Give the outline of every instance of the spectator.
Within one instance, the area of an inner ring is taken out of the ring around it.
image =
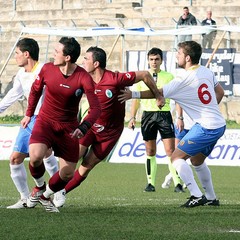
[[[218,31],[214,30],[209,29],[208,32],[210,33],[203,34],[202,37],[203,37],[202,42],[202,46],[204,50],[206,48],[211,49],[212,47],[213,41],[215,40],[217,32]],[[206,19],[203,20],[201,24],[203,26],[216,26],[216,21],[212,19],[212,13],[211,9],[208,9],[207,11],[207,15]]]
[[[178,26],[185,27],[192,25],[197,25],[197,22],[195,16],[193,15],[189,12],[189,8],[188,7],[184,7],[183,10],[183,15],[181,16],[180,17],[177,23]],[[178,42],[188,41],[192,40],[192,35],[179,35],[178,38]]]

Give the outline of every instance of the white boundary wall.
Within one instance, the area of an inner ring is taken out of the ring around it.
[[[111,156],[108,162],[117,163],[140,163],[145,164],[145,148],[141,133],[140,128],[135,128],[135,131],[125,128],[122,135]],[[231,166],[240,166],[240,130],[236,129],[227,129],[224,135],[217,143],[214,149],[210,155],[207,159],[208,165]],[[9,127],[11,126],[0,126],[0,160],[7,160],[11,155],[17,134],[18,134],[19,126]],[[166,164],[167,162],[165,153],[162,142],[158,136],[157,147],[157,162],[160,164]]]

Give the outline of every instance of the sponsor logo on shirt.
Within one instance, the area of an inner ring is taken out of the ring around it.
[[[97,89],[95,89],[94,93],[97,94],[99,92],[101,92],[101,90]]]
[[[70,86],[64,84],[60,84],[60,87],[62,87],[70,89]]]
[[[132,78],[131,77],[131,74],[129,73],[127,73],[125,74],[128,79]]]
[[[188,144],[190,145],[191,144],[195,144],[195,142],[188,140]]]
[[[99,128],[95,131],[100,132],[104,130],[104,126],[96,123],[95,123],[92,125],[96,128]]]

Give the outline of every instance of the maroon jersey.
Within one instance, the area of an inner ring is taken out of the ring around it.
[[[68,77],[64,77],[59,68],[52,63],[46,63],[42,68],[37,78],[33,84],[31,90],[29,98],[29,103],[26,115],[31,116],[34,114],[34,110],[45,86],[45,94],[43,103],[39,113],[39,116],[44,119],[48,119],[54,122],[67,122],[69,123],[77,121],[77,114],[79,110],[79,102],[81,98],[83,93],[85,93],[87,97],[90,107],[89,113],[84,120],[88,121],[91,124],[93,124],[99,116],[100,112],[100,106],[97,98],[94,92],[94,88],[93,81],[90,75],[82,68],[78,66],[77,67],[72,75]]]
[[[101,108],[101,114],[95,123],[92,129],[93,131],[98,132],[104,133],[103,129],[105,128],[109,129],[113,129],[123,125],[124,124],[125,110],[125,103],[121,103],[118,99],[118,95],[120,94],[120,90],[124,89],[126,86],[130,86],[134,84],[135,79],[136,75],[135,72],[129,72],[125,73],[113,72],[106,69],[99,83],[95,83],[95,92],[97,95]]]

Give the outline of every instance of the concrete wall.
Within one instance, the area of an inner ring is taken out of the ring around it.
[[[1,31],[0,40],[0,68],[3,67],[20,33],[23,26],[32,27],[48,27],[85,29],[89,27],[95,27],[99,25],[115,27],[123,27],[127,28],[136,27],[151,27],[157,30],[176,27],[176,22],[181,14],[183,6],[189,6],[191,12],[200,21],[205,18],[207,8],[211,7],[213,11],[213,17],[217,22],[218,25],[223,25],[232,24],[237,25],[240,23],[239,18],[240,2],[232,0],[215,0],[211,1],[201,0],[195,0],[191,1],[185,0],[142,0],[129,1],[125,0],[83,0],[79,1],[75,0],[45,0],[39,1],[35,0],[29,1],[17,0],[15,6],[14,1],[6,1],[0,0],[1,11],[0,20]],[[146,50],[146,38],[134,36],[132,37],[127,36],[124,41],[119,40],[116,44],[108,62],[109,68],[113,70],[121,70],[127,68],[121,64],[126,61],[122,57],[122,50],[126,51],[133,50]],[[54,42],[58,40],[58,37],[53,36],[49,38],[42,35],[26,35],[24,36],[34,37],[39,43],[41,50],[40,55],[40,61],[48,61],[52,55]],[[90,39],[82,38],[78,38],[83,52],[91,45],[97,45],[105,49],[108,55],[112,50],[116,37],[100,37]],[[236,110],[239,105],[238,97],[232,97],[225,100],[221,108],[226,118],[240,122],[239,114]],[[172,36],[159,36],[150,38],[148,48],[158,46],[165,51],[171,50],[174,46],[176,39]],[[18,69],[12,55],[9,61],[1,76],[1,80],[3,85],[2,93]],[[23,114],[25,103],[20,102],[9,108],[4,114]],[[231,47],[235,47],[239,52],[239,33],[235,33],[231,35]],[[220,44],[220,48],[227,46],[227,35]],[[202,37],[194,35],[193,39],[200,42]],[[222,34],[218,33],[215,44],[215,46]],[[80,56],[78,63],[82,63],[82,56]],[[48,48],[48,54],[45,53]],[[189,5],[192,1],[192,6]]]

